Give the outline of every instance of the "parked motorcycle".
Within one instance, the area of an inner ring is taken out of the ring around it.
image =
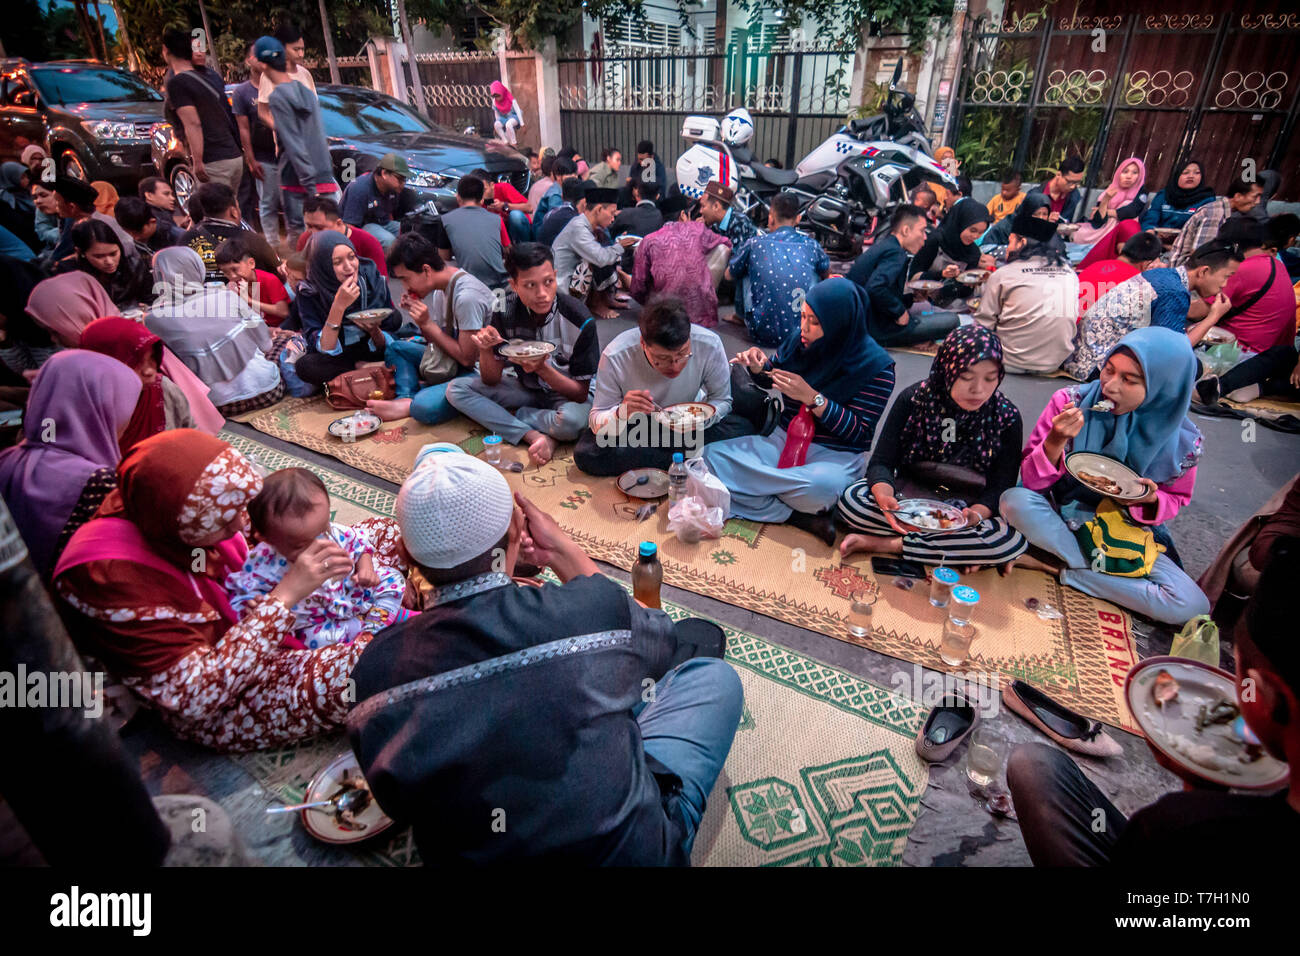
[[[882,114],[849,122],[813,151],[793,170],[776,169],[758,163],[748,145],[755,128],[748,110],[740,108],[729,113],[721,123],[707,116],[687,116],[681,135],[693,143],[676,161],[677,188],[688,197],[699,198],[708,182],[716,179],[733,190],[740,210],[759,226],[766,226],[770,200],[782,190],[797,196],[803,216],[800,228],[817,239],[831,256],[856,257],[864,241],[923,180],[957,189],[955,178],[929,155],[929,144],[911,94],[896,90],[901,64],[896,69]],[[898,135],[899,140],[886,139],[885,135]]]

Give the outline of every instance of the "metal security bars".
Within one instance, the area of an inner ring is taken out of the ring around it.
[[[1194,156],[1204,163],[1207,181],[1219,190],[1246,168],[1300,169],[1300,152],[1294,135],[1300,102],[1300,15],[1219,10],[1199,12],[1094,16],[1032,12],[993,22],[979,17],[968,29],[954,145],[971,178],[994,178],[1008,165],[1022,172],[1027,182],[1040,181],[1068,154],[1080,155],[1088,164],[1087,187],[1105,183],[1120,161],[1133,154],[1146,160],[1148,189],[1160,189],[1181,157]],[[1300,199],[1300,182],[1285,174],[1282,199]]]
[[[611,51],[562,54],[558,59],[563,140],[591,161],[597,161],[604,147],[616,147],[629,159],[639,141],[649,139],[668,168],[687,145],[680,138],[682,122],[687,115],[702,114],[718,117],[743,105],[754,115],[755,133],[750,147],[760,161],[776,159],[789,169],[844,122],[850,108],[849,85],[853,67],[854,50],[797,44],[771,45],[737,40],[724,48],[709,46],[648,49],[623,46]]]

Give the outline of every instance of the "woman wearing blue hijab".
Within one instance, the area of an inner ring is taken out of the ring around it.
[[[1201,431],[1186,417],[1198,366],[1187,336],[1153,325],[1127,333],[1106,357],[1099,381],[1056,391],[1034,428],[1022,454],[1021,486],[1007,490],[1000,499],[1000,514],[1035,546],[1055,557],[1061,564],[1038,562],[1041,569],[1058,574],[1062,583],[1175,626],[1210,610],[1209,602],[1198,586],[1167,553],[1158,556],[1147,577],[1122,577],[1093,569],[1072,530],[1092,518],[1104,496],[1079,482],[1065,470],[1065,460],[1072,452],[1089,451],[1121,461],[1141,477],[1148,494],[1125,507],[1131,522],[1149,527],[1159,542],[1173,543],[1162,526],[1191,500],[1202,443]],[[1104,399],[1114,404],[1110,411],[1093,410]]]
[[[830,510],[845,488],[863,476],[867,451],[894,385],[894,361],[866,332],[870,306],[864,289],[847,279],[835,278],[818,283],[808,294],[802,309],[800,327],[783,343],[772,361],[757,347],[735,357],[764,386],[767,378],[782,393],[784,406],[779,425],[770,435],[742,437],[706,446],[703,457],[707,465],[731,491],[731,516],[772,523],[790,522],[832,544],[836,533]],[[809,421],[806,416],[791,427],[806,409],[811,419],[811,443],[804,448],[796,435]]]
[[[387,282],[370,259],[359,258],[351,241],[338,231],[326,230],[314,235],[307,246],[308,270],[306,281],[300,284],[296,301],[309,351],[298,359],[295,371],[303,381],[318,385],[355,368],[358,362],[384,361],[387,344],[392,341],[390,333],[400,328],[401,316],[393,307]],[[377,308],[394,310],[378,325],[359,325],[347,317],[357,312]]]

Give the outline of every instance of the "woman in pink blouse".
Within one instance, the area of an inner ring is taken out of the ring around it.
[[[1061,583],[1174,626],[1211,609],[1200,588],[1167,553],[1159,555],[1147,577],[1130,578],[1093,570],[1075,535],[1075,529],[1092,518],[1103,496],[1079,482],[1065,470],[1065,458],[1074,451],[1091,451],[1120,461],[1141,476],[1147,496],[1126,506],[1129,518],[1136,524],[1150,526],[1158,541],[1173,543],[1161,526],[1191,500],[1203,436],[1186,415],[1198,365],[1186,336],[1151,325],[1128,333],[1107,356],[1098,381],[1057,391],[1038,420],[1022,453],[1021,486],[1007,490],[1000,499],[1000,514],[1033,545],[1055,557],[1054,563],[1020,561],[1060,575]],[[1114,404],[1110,412],[1090,410],[1105,398]]]

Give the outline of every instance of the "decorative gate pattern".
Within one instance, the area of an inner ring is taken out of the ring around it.
[[[1199,8],[1173,13],[1064,13],[1023,0],[1011,0],[1001,19],[976,18],[968,23],[964,72],[951,139],[972,178],[992,178],[1008,165],[1020,170],[1028,181],[1041,178],[1067,154],[1081,155],[1088,164],[1088,187],[1107,180],[1121,158],[1134,154],[1146,159],[1148,187],[1160,188],[1179,159],[1194,154],[1205,163],[1208,182],[1221,190],[1249,158],[1258,167],[1284,171],[1283,200],[1300,200],[1300,180],[1284,173],[1300,166],[1300,151],[1294,142],[1300,99],[1300,15],[1264,11],[1264,0],[1237,5],[1231,10],[1209,0],[1174,0],[1178,6]],[[1104,2],[1081,1],[1077,7],[1100,8]]]

